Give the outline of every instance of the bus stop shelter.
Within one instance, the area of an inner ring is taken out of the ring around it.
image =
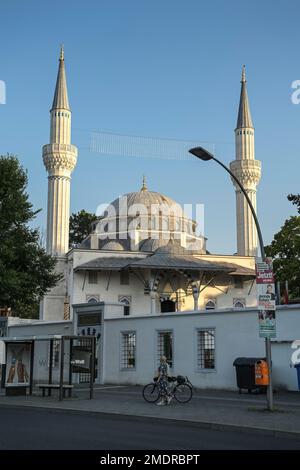
[[[50,397],[52,389],[57,389],[59,400],[63,400],[66,390],[71,397],[73,386],[73,374],[82,372],[90,374],[89,389],[89,395],[91,400],[93,397],[93,390],[95,374],[95,360],[96,340],[95,336],[91,336],[75,335],[71,336],[59,335],[46,335],[48,336],[16,337],[7,337],[1,338],[5,345],[5,371],[3,379],[5,389],[7,395],[25,395],[28,388],[31,396],[34,385],[41,389],[44,397],[47,390]],[[48,342],[49,346],[48,375],[47,382],[39,383],[39,378],[34,382],[34,371],[37,358],[35,353],[37,342]],[[59,366],[58,381],[53,383],[53,370],[54,342],[59,342]],[[69,355],[68,363],[66,364],[64,359],[67,351]]]

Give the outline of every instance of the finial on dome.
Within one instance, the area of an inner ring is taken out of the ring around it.
[[[146,177],[147,176],[143,175],[143,182],[142,186],[141,191],[147,191],[148,187],[147,189],[146,178]]]

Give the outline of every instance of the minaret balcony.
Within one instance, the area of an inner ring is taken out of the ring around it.
[[[77,149],[74,145],[66,144],[59,144],[56,143],[52,144],[48,144],[43,146],[43,161],[46,168],[50,175],[52,174],[56,174],[58,170],[62,170],[64,172],[71,173],[76,165],[77,159]]]
[[[57,143],[52,143],[43,146],[43,156],[50,153],[57,152],[73,153],[74,154],[77,156],[77,147],[73,145],[69,144]]]
[[[232,172],[246,170],[248,171],[251,170],[256,171],[260,173],[261,171],[261,162],[258,160],[254,160],[246,159],[244,160],[235,160],[230,163],[230,168]]]
[[[251,187],[254,189],[259,182],[261,177],[261,162],[258,160],[235,160],[230,163],[230,169],[233,173],[244,186]],[[234,179],[233,181],[234,185],[236,186]]]

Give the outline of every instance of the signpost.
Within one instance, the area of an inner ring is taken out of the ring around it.
[[[259,241],[261,256],[263,262],[267,262],[262,234],[256,213],[250,198],[246,190],[240,181],[230,169],[219,160],[212,154],[202,147],[195,147],[197,148],[190,149],[189,152],[198,158],[204,161],[214,160],[218,164],[228,173],[235,182],[242,192],[247,202],[252,214],[256,227]],[[266,358],[268,366],[269,372],[269,384],[267,388],[267,405],[269,411],[273,411],[273,395],[272,374],[272,370],[271,351],[270,330],[267,337],[265,335]],[[261,280],[261,273],[259,273],[258,278],[259,281]],[[275,309],[274,311],[274,325],[275,323]],[[257,281],[257,285],[261,283]],[[261,299],[261,300],[263,304],[263,299]],[[274,279],[273,282],[270,284],[274,283]],[[264,308],[264,312],[266,311]],[[274,335],[274,329],[273,332]]]

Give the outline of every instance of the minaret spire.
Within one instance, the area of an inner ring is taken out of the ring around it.
[[[239,108],[236,128],[242,128],[246,127],[249,128],[253,128],[252,120],[251,115],[248,97],[247,90],[247,85],[245,65],[243,65],[242,69],[241,88]]]
[[[66,79],[65,67],[64,60],[64,49],[62,44],[60,51],[59,65],[58,73],[53,101],[51,111],[55,109],[64,109],[70,111],[67,88]]]
[[[242,71],[240,99],[237,122],[235,131],[236,159],[230,165],[230,169],[240,181],[246,190],[255,210],[256,208],[256,191],[261,175],[261,162],[255,159],[254,134],[254,129],[251,116],[247,91],[245,66],[243,66]],[[237,254],[243,256],[256,256],[257,250],[257,233],[252,214],[246,200],[239,187],[233,181],[236,193],[236,208],[237,230]]]

